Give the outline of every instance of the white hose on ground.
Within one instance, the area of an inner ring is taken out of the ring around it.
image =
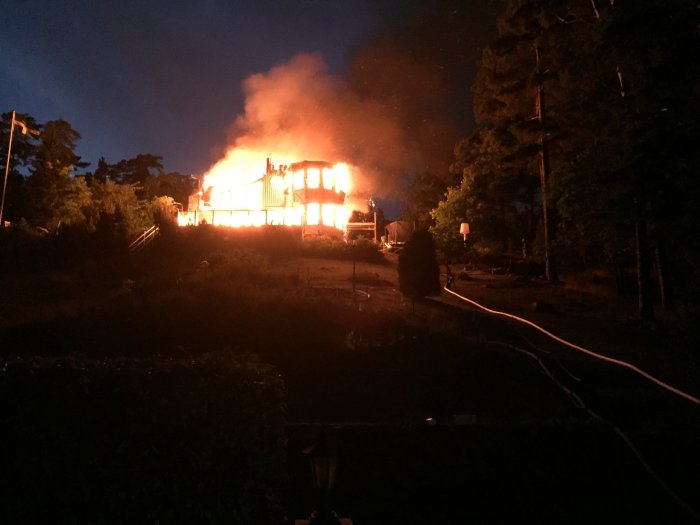
[[[524,354],[537,362],[542,370],[548,378],[568,396],[577,407],[585,411],[593,418],[608,425],[616,435],[618,435],[651,477],[672,499],[692,517],[694,521],[700,522],[700,513],[671,488],[671,486],[662,479],[652,467],[629,437],[614,423],[604,418],[586,405],[578,394],[565,386],[557,379],[537,355],[524,349],[506,343],[498,342],[493,342],[494,344],[508,348]]]
[[[662,381],[632,364],[627,362],[602,355],[565,340],[555,335],[538,325],[526,319],[508,313],[490,309],[470,299],[459,294],[445,286],[444,290],[464,301],[488,313],[499,316],[506,317],[527,325],[537,330],[558,342],[573,349],[584,353],[595,358],[629,369],[670,392],[675,394],[695,404],[700,405],[700,399],[689,394]]]

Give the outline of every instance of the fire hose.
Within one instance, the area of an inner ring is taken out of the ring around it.
[[[508,318],[529,326],[544,334],[554,340],[568,347],[600,360],[629,369],[668,391],[693,403],[700,406],[700,399],[666,383],[632,364],[627,362],[602,355],[568,341],[548,331],[542,327],[528,320],[509,313],[495,310],[486,307],[466,297],[461,295],[445,286],[444,290],[458,298],[490,314],[503,317]]]
[[[575,405],[589,414],[593,418],[610,426],[615,434],[617,434],[631,451],[646,471],[667,494],[695,521],[700,522],[700,513],[680,496],[658,475],[631,440],[617,425],[605,419],[586,405],[576,393],[563,385],[551,372],[537,355],[521,348],[505,343],[495,342],[495,344],[503,346],[521,353],[536,361],[547,377],[570,398]],[[699,399],[656,378],[635,366],[626,362],[598,354],[561,338],[532,322],[509,313],[490,309],[449,289],[449,284],[443,288],[447,292],[481,310],[493,315],[509,318],[533,328],[564,345],[593,357],[631,370],[667,390],[700,406]]]

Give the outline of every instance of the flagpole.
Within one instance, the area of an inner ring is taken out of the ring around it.
[[[12,119],[9,139],[5,173],[4,178],[2,193],[2,197],[0,201],[0,228],[4,228],[3,214],[7,182],[8,178],[10,162],[11,151],[13,138],[13,134],[15,125],[15,119],[16,113],[14,109],[12,111]]]

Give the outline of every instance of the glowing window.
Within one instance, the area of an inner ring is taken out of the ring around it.
[[[304,171],[303,170],[295,172],[294,177],[294,188],[297,189],[303,189],[304,187]]]
[[[317,203],[308,203],[306,211],[306,223],[309,225],[318,225],[320,218],[320,205]]]
[[[323,188],[328,189],[333,189],[334,183],[334,177],[332,169],[324,169],[322,172],[322,180]],[[324,222],[325,224],[325,219]]]
[[[294,225],[298,226],[301,225],[301,218],[303,211],[303,206],[299,207],[285,209],[285,215],[284,220],[286,225]]]
[[[275,225],[279,225],[284,224],[284,214],[282,210],[269,210],[267,213],[267,224]]]
[[[335,225],[335,204],[323,204],[321,208],[321,212],[322,222],[324,225],[333,226]]]
[[[308,188],[318,188],[320,185],[320,170],[315,168],[307,169],[307,184]]]

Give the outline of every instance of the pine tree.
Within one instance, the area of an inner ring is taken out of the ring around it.
[[[563,20],[572,16],[573,8],[560,2],[541,0],[511,0],[498,22],[498,39],[484,51],[474,87],[474,109],[476,120],[481,128],[476,134],[457,145],[455,169],[463,172],[461,191],[471,196],[473,208],[464,212],[482,235],[500,241],[501,249],[510,249],[524,238],[530,242],[537,236],[536,219],[542,218],[543,255],[547,263],[547,275],[554,280],[556,273],[551,254],[551,221],[546,220],[550,211],[547,187],[550,182],[551,170],[561,159],[563,142],[559,117],[565,105],[562,97],[548,95],[562,90],[571,80],[569,75],[572,59],[570,49],[576,49],[575,36],[562,30]]]
[[[86,166],[75,153],[76,142],[81,136],[66,121],[56,120],[45,124],[31,167],[31,174],[27,183],[29,198],[29,222],[53,232],[58,231],[62,226],[82,224],[87,222],[86,210],[91,204],[91,194],[86,182],[82,177],[77,178],[73,175],[76,168]]]
[[[514,236],[524,224],[532,224],[526,216],[543,216],[545,196],[549,205],[550,233],[555,234],[551,247],[572,266],[608,263],[618,266],[634,256],[639,266],[640,311],[643,317],[652,317],[648,296],[650,255],[690,278],[699,291],[700,273],[685,247],[697,242],[697,221],[690,210],[699,196],[693,179],[700,166],[697,153],[699,108],[698,61],[688,61],[687,57],[699,55],[698,10],[684,0],[641,0],[637,2],[511,0],[499,23],[499,39],[484,52],[474,90],[475,114],[482,130],[458,144],[456,168],[462,171],[463,181],[434,212],[437,233],[456,229],[445,222],[461,219],[477,225],[475,233],[494,240]],[[525,183],[539,178],[539,187]]]
[[[574,151],[556,173],[557,208],[561,219],[560,237],[571,250],[595,263],[598,253],[616,266],[633,254],[638,266],[640,315],[646,319],[652,319],[650,261],[655,256],[664,305],[669,305],[668,280],[662,276],[666,261],[686,279],[693,276],[695,263],[685,264],[687,248],[698,236],[696,219],[688,220],[687,210],[695,206],[698,196],[697,185],[692,180],[700,167],[696,145],[700,138],[696,121],[700,114],[698,78],[700,71],[697,61],[688,61],[686,57],[697,55],[700,49],[696,32],[698,13],[695,7],[684,1],[641,0],[622,3],[600,2],[591,23],[588,59],[583,70],[590,73],[579,80],[580,94],[575,98],[571,92],[564,95],[576,102],[567,113],[570,128],[578,133]],[[698,281],[695,277],[693,286],[697,290]]]

